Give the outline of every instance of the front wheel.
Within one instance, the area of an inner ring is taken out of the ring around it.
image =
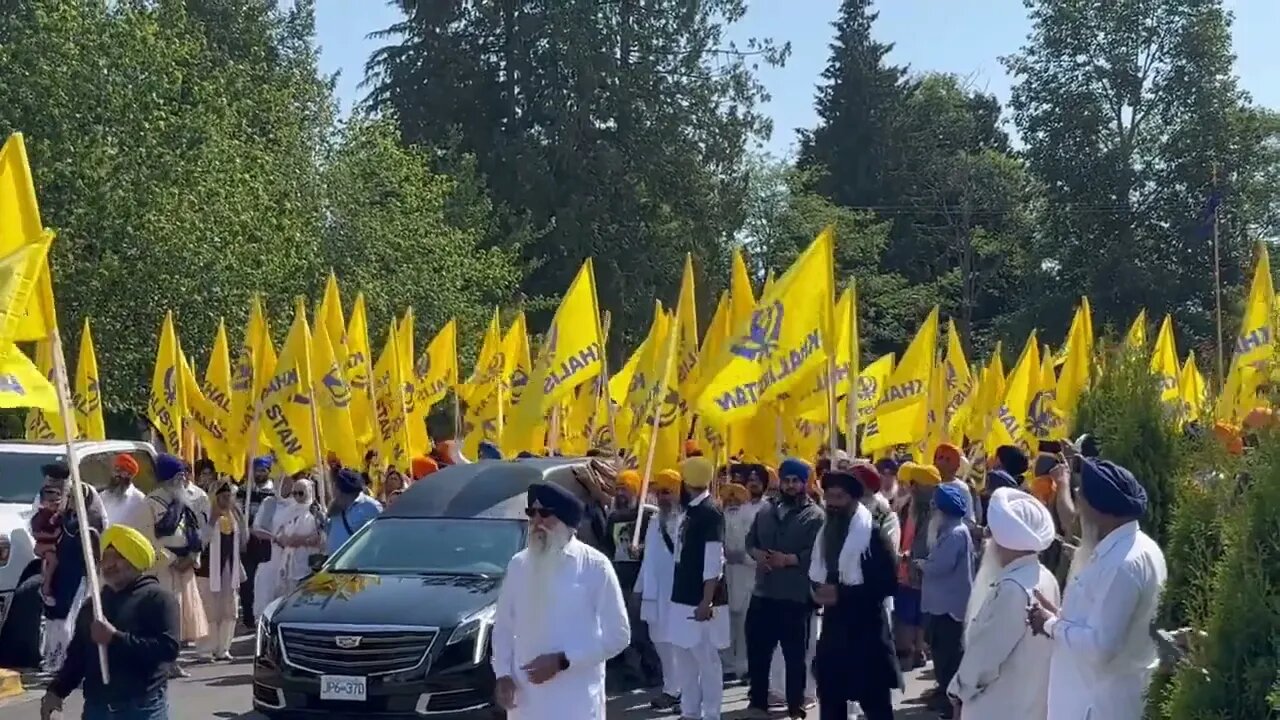
[[[42,655],[43,601],[41,594],[42,577],[38,573],[22,581],[16,588],[8,614],[0,631],[0,667],[16,669],[40,668]]]

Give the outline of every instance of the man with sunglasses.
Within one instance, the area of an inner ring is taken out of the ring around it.
[[[582,502],[569,491],[554,483],[533,483],[527,491],[529,527],[527,547],[512,558],[499,594],[492,636],[492,666],[496,677],[495,700],[511,717],[526,720],[606,720],[605,663],[628,646],[631,631],[621,588],[609,558],[574,537],[585,510]]]

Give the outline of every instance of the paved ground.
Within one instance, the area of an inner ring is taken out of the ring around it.
[[[187,665],[193,677],[172,682],[169,687],[171,715],[175,720],[265,720],[251,709],[250,685],[251,660],[246,660],[210,665]],[[35,674],[24,677],[25,695],[0,701],[0,716],[7,720],[37,720],[39,716],[39,701],[43,691],[43,679]],[[677,716],[648,710],[649,694],[635,693],[615,697],[610,704],[608,716],[620,720],[671,720]],[[937,720],[935,715],[922,709],[916,700],[929,684],[928,676],[917,672],[908,677],[907,692],[899,695],[897,720]],[[731,720],[746,707],[745,688],[732,686],[726,692],[724,711],[725,720]],[[64,716],[65,720],[77,720],[82,712],[78,693],[67,700]],[[247,636],[238,639],[235,649],[238,657],[252,654],[252,637]],[[191,653],[184,652],[184,658],[189,659]],[[816,710],[809,716],[816,719]]]

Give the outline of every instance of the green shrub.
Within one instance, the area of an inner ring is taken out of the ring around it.
[[[1235,507],[1239,510],[1220,514],[1218,526],[1225,550],[1210,586],[1212,594],[1206,628],[1208,636],[1195,653],[1190,664],[1176,673],[1163,715],[1171,720],[1261,720],[1280,717],[1276,704],[1277,681],[1280,677],[1280,439],[1273,434],[1265,435],[1245,465],[1251,479]],[[1194,612],[1194,604],[1185,604],[1186,611]]]
[[[1100,440],[1102,457],[1126,468],[1142,483],[1148,495],[1149,504],[1147,514],[1142,520],[1143,529],[1163,547],[1169,523],[1176,478],[1184,466],[1181,433],[1176,429],[1160,399],[1160,392],[1155,377],[1150,373],[1147,359],[1139,354],[1130,352],[1109,357],[1105,371],[1095,378],[1093,386],[1082,395],[1074,420],[1073,435],[1091,433]]]

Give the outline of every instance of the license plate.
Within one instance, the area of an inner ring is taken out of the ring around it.
[[[325,700],[352,701],[365,701],[367,697],[366,677],[350,676],[322,675],[320,685],[320,699]]]

